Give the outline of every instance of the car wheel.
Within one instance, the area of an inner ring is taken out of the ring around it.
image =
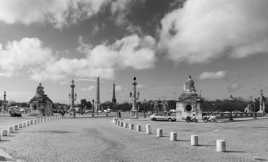
[[[157,119],[153,118],[150,120],[154,121]]]
[[[171,122],[173,120],[170,118],[167,120]]]

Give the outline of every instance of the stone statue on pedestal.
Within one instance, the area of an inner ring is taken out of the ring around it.
[[[190,74],[188,77],[188,79],[185,83],[184,86],[184,92],[196,92],[195,85],[195,83]]]

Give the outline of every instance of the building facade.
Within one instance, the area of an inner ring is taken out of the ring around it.
[[[52,115],[53,113],[53,103],[51,99],[45,94],[44,89],[44,88],[40,82],[37,88],[35,96],[29,101],[30,108],[32,112],[36,112],[39,113],[44,116]]]

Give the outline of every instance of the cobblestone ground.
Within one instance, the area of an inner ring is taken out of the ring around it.
[[[19,130],[17,133],[0,141],[0,148],[11,155],[14,160],[32,162],[87,162],[101,162],[118,161],[123,162],[140,161],[157,162],[172,161],[185,162],[190,161],[194,162],[198,161],[209,162],[220,162],[235,161],[240,162],[247,161],[268,161],[268,149],[267,145],[268,137],[268,120],[248,121],[228,123],[190,123],[176,122],[172,123],[162,122],[152,122],[145,120],[129,120],[129,122],[138,123],[144,125],[149,122],[152,124],[153,132],[152,136],[144,133],[138,133],[125,128],[116,127],[111,121],[111,119],[65,119],[58,121],[51,121]],[[215,138],[226,138],[228,148],[228,152],[224,153],[215,153]],[[193,133],[200,135],[200,146],[194,147],[190,146],[189,137]],[[174,142],[168,141],[168,132],[172,130],[178,131],[179,137],[179,141]],[[164,129],[164,137],[160,138],[155,137],[155,130],[158,126]]]

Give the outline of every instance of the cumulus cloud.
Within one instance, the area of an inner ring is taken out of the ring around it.
[[[241,89],[242,88],[241,84],[240,84],[236,82],[234,83],[232,83],[226,87],[228,93],[232,93],[237,91]]]
[[[101,44],[87,50],[88,51],[84,50],[85,54],[85,58],[75,59],[61,58],[55,62],[51,65],[46,67],[44,71],[36,73],[36,75],[34,75],[34,79],[40,78],[44,79],[54,77],[52,78],[59,79],[66,77],[64,76],[85,77],[94,77],[98,76],[109,79],[113,78],[116,69],[123,69],[129,67],[138,70],[145,69],[153,67],[156,59],[154,51],[155,44],[155,40],[150,36],[140,37],[136,35],[130,35],[119,40],[109,45],[105,44]]]
[[[142,28],[139,26],[133,24],[128,18],[131,13],[131,10],[135,3],[136,6],[137,4],[144,5],[143,3],[147,0],[140,0],[136,1],[130,0],[113,0],[111,4],[111,13],[114,19],[115,24],[121,27],[125,27],[125,29],[131,33],[142,33]]]
[[[226,71],[218,71],[216,72],[204,72],[200,74],[200,78],[201,80],[212,79],[221,79],[226,77]]]
[[[123,0],[9,0],[5,1],[0,1],[0,20],[8,24],[20,23],[28,25],[34,23],[42,23],[47,22],[52,23],[55,27],[60,28],[71,23],[75,23],[79,20],[89,18],[93,15],[101,11],[102,7],[112,3],[112,11],[115,12],[118,10],[123,10],[125,4],[126,6],[128,2],[127,0],[122,1],[125,3],[119,3]]]
[[[55,56],[52,55],[52,53],[51,49],[44,47],[43,47],[42,43],[39,39],[35,38],[24,38],[19,41],[11,41],[9,42],[5,45],[0,44],[0,72],[2,76],[11,76],[23,70],[27,72],[31,72],[44,67],[54,61]]]
[[[185,3],[183,8],[176,9],[169,13],[161,20],[160,39],[159,47],[167,52],[171,59],[179,62],[184,61],[192,63],[198,63],[210,61],[212,59],[227,56],[238,58],[242,58],[251,55],[262,53],[268,53],[268,23],[267,19],[268,15],[268,11],[266,8],[268,5],[268,0],[258,0],[254,1],[250,0],[201,0],[187,0]]]
[[[55,55],[51,49],[43,46],[41,41],[37,38],[23,38],[22,40],[18,41],[9,42],[4,46],[0,44],[0,76],[12,76],[22,72],[27,74],[34,80],[40,81],[43,80],[61,80],[67,77],[86,78],[90,78],[98,76],[104,78],[110,79],[114,77],[115,70],[119,69],[130,68],[138,70],[145,69],[153,67],[156,59],[154,51],[155,45],[155,39],[149,36],[140,37],[136,35],[130,35],[114,42],[111,44],[101,44],[94,47],[82,50],[85,54],[85,56],[81,58],[66,58]]]

